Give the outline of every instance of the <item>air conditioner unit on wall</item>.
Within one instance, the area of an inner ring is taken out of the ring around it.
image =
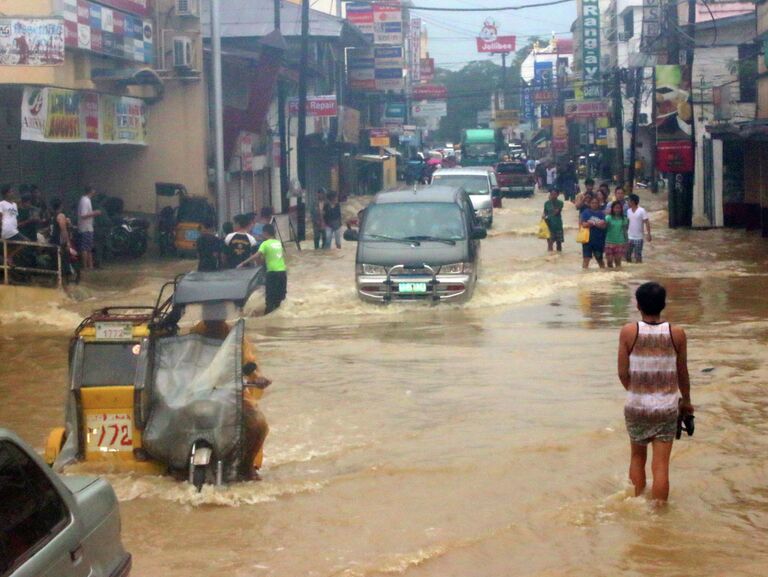
[[[199,16],[199,0],[175,0],[175,12],[177,16]]]
[[[191,69],[193,62],[193,51],[192,38],[185,36],[177,36],[173,38],[173,67],[177,69]]]

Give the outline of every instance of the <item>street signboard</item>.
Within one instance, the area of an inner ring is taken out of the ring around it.
[[[409,78],[411,83],[419,83],[421,79],[421,32],[422,22],[420,18],[412,18],[410,24],[409,33],[409,41],[410,47],[408,57]]]
[[[600,18],[599,0],[582,0],[582,38],[581,47],[582,51],[583,89],[585,99],[601,97],[601,85],[602,81],[600,67],[601,51]]]
[[[610,103],[606,100],[585,100],[581,101],[573,100],[567,100],[565,103],[565,115],[569,120],[588,119],[593,119],[603,117],[607,117],[610,113]]]
[[[492,40],[485,40],[480,37],[476,38],[477,51],[481,53],[509,53],[515,51],[516,41],[516,36],[498,36]]]
[[[369,3],[364,3],[352,2],[346,4],[346,19],[353,24],[372,42],[374,37],[374,27],[373,6]]]
[[[432,101],[428,101],[412,104],[412,116],[415,118],[423,117],[441,118],[447,116],[447,104],[445,100],[441,101],[436,100]]]
[[[495,111],[495,115],[493,119],[496,128],[513,127],[519,126],[520,121],[518,109],[501,109]]]
[[[65,57],[65,37],[64,20],[57,18],[0,18],[0,65],[43,66],[63,65]]]
[[[390,134],[388,128],[369,128],[369,134],[370,146],[375,147],[386,147],[390,146]]]
[[[412,96],[414,100],[445,100],[447,97],[447,87],[443,85],[431,84],[416,85],[412,89]]]
[[[337,100],[336,95],[323,95],[319,96],[308,96],[306,104],[306,115],[312,117],[336,117],[338,113],[337,106]],[[288,100],[289,115],[293,116],[298,116],[299,107],[298,98],[295,97]]]
[[[548,103],[556,101],[556,94],[555,90],[548,89],[546,90],[537,90],[533,92],[533,102],[536,104]]]
[[[422,82],[430,82],[434,78],[435,70],[435,62],[433,58],[422,58],[420,62],[420,77],[419,77]]]
[[[492,113],[490,109],[482,110],[477,112],[477,125],[486,125],[490,123],[492,118]]]
[[[377,3],[373,4],[373,22],[374,44],[398,45],[403,43],[402,11],[399,2],[389,2],[387,3]]]

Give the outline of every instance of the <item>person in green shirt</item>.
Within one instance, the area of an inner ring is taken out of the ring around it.
[[[622,257],[626,252],[626,232],[628,220],[624,213],[624,208],[621,201],[617,200],[611,203],[610,212],[606,217],[607,227],[605,253],[608,268],[621,268]]]
[[[562,215],[561,215],[564,203],[558,199],[559,195],[559,191],[554,188],[549,192],[549,200],[545,201],[542,217],[546,222],[550,231],[550,235],[547,241],[549,253],[553,251],[555,244],[558,252],[562,252],[562,245],[564,238]]]
[[[265,306],[265,315],[270,313],[277,309],[285,298],[287,291],[287,269],[284,257],[283,244],[275,238],[276,231],[274,225],[267,224],[263,226],[262,235],[264,239],[256,253],[239,264],[237,268],[242,268],[253,261],[266,266]]]

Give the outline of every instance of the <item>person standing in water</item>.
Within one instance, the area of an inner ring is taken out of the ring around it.
[[[243,268],[253,261],[266,266],[265,300],[265,316],[278,308],[286,297],[287,289],[287,270],[282,243],[275,238],[276,232],[274,225],[268,224],[263,227],[264,240],[256,253],[239,264],[236,268]]]
[[[552,252],[555,244],[558,252],[562,252],[562,244],[564,240],[564,235],[562,217],[561,213],[564,205],[563,201],[559,201],[559,191],[554,189],[549,192],[549,200],[545,201],[542,217],[545,221],[551,234],[547,240],[548,248],[548,252]]]
[[[624,412],[626,425],[630,439],[631,455],[629,475],[637,496],[642,494],[646,486],[646,465],[648,444],[653,447],[652,464],[653,482],[651,496],[657,502],[666,502],[669,494],[669,465],[673,441],[677,431],[679,415],[693,415],[694,409],[691,403],[689,375],[687,365],[687,338],[683,329],[662,320],[661,314],[666,304],[666,289],[658,283],[648,281],[636,290],[637,307],[643,317],[640,322],[627,324],[621,329],[618,356],[618,376],[627,393]]]

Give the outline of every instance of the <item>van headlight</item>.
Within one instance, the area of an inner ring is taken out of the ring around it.
[[[440,274],[470,274],[472,271],[472,264],[467,262],[458,262],[460,263],[455,263],[441,266],[440,270]]]
[[[482,208],[477,211],[478,216],[483,217],[490,217],[492,214],[492,208]]]
[[[365,275],[386,275],[387,272],[384,266],[368,264],[359,264],[357,267],[358,274]]]

